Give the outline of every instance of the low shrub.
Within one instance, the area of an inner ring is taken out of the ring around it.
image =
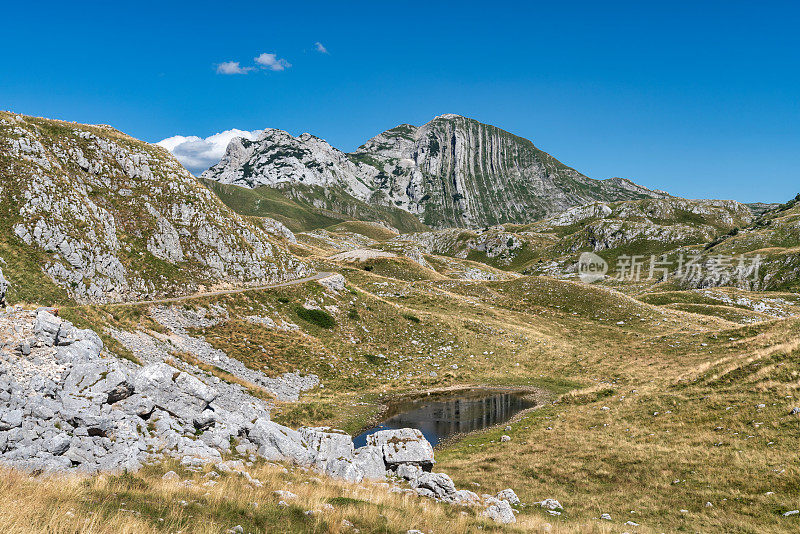
[[[297,316],[310,323],[320,327],[328,329],[333,328],[336,324],[334,317],[326,311],[315,309],[308,309],[302,306],[298,306],[296,309]]]

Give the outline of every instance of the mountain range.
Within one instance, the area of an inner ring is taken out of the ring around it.
[[[386,206],[407,211],[430,228],[465,227],[475,228],[507,223],[525,223],[594,201],[614,201],[668,197],[666,193],[648,189],[621,178],[598,180],[587,177],[539,149],[530,141],[495,127],[459,115],[445,114],[421,126],[403,124],[375,136],[352,153],[344,153],[317,137],[306,133],[296,137],[277,129],[264,129],[253,139],[233,138],[219,163],[201,174],[204,179],[251,188],[262,186],[286,190],[296,186],[337,188],[356,200],[377,206]]]

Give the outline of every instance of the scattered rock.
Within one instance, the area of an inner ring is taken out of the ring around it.
[[[496,498],[500,500],[505,500],[509,502],[513,506],[520,504],[521,502],[516,494],[513,489],[508,488],[503,490],[496,495]],[[560,508],[560,504],[558,507]]]
[[[550,510],[563,510],[561,503],[555,499],[551,498],[548,498],[544,500],[534,504],[539,504],[543,508]]]
[[[508,524],[517,522],[513,510],[507,501],[494,499],[494,501],[480,514],[491,519],[499,523]]]

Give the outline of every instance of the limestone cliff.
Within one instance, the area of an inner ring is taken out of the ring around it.
[[[53,285],[45,298],[60,300],[70,297],[80,301],[113,301],[190,293],[207,286],[267,283],[305,275],[308,267],[280,247],[281,239],[268,234],[275,226],[268,221],[244,218],[232,212],[190,174],[164,149],[134,139],[107,126],[92,126],[0,113],[0,203],[2,231],[0,254],[8,262],[5,272],[19,301],[35,288],[40,303],[46,284],[31,285],[45,271]]]

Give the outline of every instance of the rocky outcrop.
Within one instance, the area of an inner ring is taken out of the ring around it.
[[[457,489],[447,474],[427,472],[434,463],[433,449],[417,429],[384,430],[369,436],[369,444],[356,449],[349,434],[326,427],[294,430],[269,420],[269,406],[234,385],[224,383],[190,365],[178,366],[161,361],[138,365],[118,358],[104,349],[103,342],[94,331],[77,328],[48,310],[26,311],[16,306],[0,316],[0,464],[33,473],[79,470],[86,473],[136,471],[145,464],[175,456],[186,469],[197,469],[208,463],[218,464],[219,469],[239,471],[241,462],[223,461],[224,455],[232,452],[253,460],[257,456],[270,461],[292,462],[353,483],[396,476],[409,482],[410,490],[419,495],[466,506],[488,506],[486,513],[497,521],[508,522],[502,512],[516,496],[506,490],[504,500]]]
[[[145,463],[172,456],[189,465],[221,461],[223,452],[257,453],[268,459],[292,460],[305,464],[319,463],[322,447],[313,453],[300,433],[269,421],[269,406],[234,385],[224,383],[193,366],[179,368],[161,361],[139,365],[120,359],[105,351],[100,337],[94,331],[78,329],[45,309],[34,312],[13,308],[0,316],[0,463],[23,470],[37,472],[76,469],[86,472],[136,470]],[[368,453],[353,465],[364,464],[369,476],[377,476]]]
[[[229,144],[221,161],[203,173],[201,177],[224,183],[254,188],[261,185],[276,186],[281,184],[298,182],[306,186],[320,186],[324,187],[339,186],[358,200],[368,200],[372,193],[371,176],[377,174],[377,170],[367,165],[351,161],[348,156],[321,139],[306,133],[296,138],[284,131],[275,129],[265,129],[253,140],[234,138]]]
[[[198,462],[221,460],[221,453],[230,450],[232,439],[245,449],[254,447],[246,437],[253,421],[269,417],[267,407],[258,400],[241,393],[233,411],[219,401],[220,391],[208,377],[201,378],[164,363],[141,366],[119,359],[104,351],[102,341],[94,331],[80,329],[45,310],[34,312],[12,309],[0,317],[0,339],[4,340],[0,358],[0,463],[23,470],[37,472],[76,469],[86,472],[136,470],[147,462],[171,456]]]
[[[730,285],[749,290],[797,290],[800,277],[800,255],[796,246],[800,239],[800,194],[796,197],[759,216],[750,225],[721,235],[706,245],[696,262],[700,267],[689,277],[678,276],[681,286],[689,288],[703,288]]]
[[[232,212],[162,148],[140,142],[112,129],[29,117],[4,112],[0,114],[0,173],[5,177],[0,192],[0,205],[4,208],[0,230],[9,246],[34,259],[27,271],[15,272],[14,277],[35,279],[44,271],[52,281],[82,303],[142,299],[154,296],[184,294],[215,284],[263,284],[304,276],[311,270],[282,248],[283,238],[275,239],[273,232],[291,238],[276,222],[265,226]]]
[[[230,357],[223,351],[215,348],[203,339],[189,335],[185,329],[195,327],[204,328],[218,324],[229,318],[227,310],[217,307],[192,310],[171,306],[152,306],[149,311],[151,317],[170,332],[170,336],[157,339],[144,332],[131,333],[115,331],[111,334],[144,361],[151,363],[162,362],[176,351],[188,353],[195,359],[221,370],[258,387],[271,394],[279,401],[297,401],[302,392],[312,389],[319,384],[319,378],[312,374],[302,375],[296,372],[284,374],[278,377],[269,377],[260,371],[249,368],[240,361]],[[279,327],[272,319],[265,317],[251,321],[269,326],[268,320],[272,322],[271,327],[287,330],[298,327],[291,324],[283,324]]]
[[[608,201],[666,197],[665,193],[644,188],[624,179],[593,180],[564,165],[526,140],[495,127],[456,115],[443,115],[420,127],[404,124],[373,137],[352,154],[344,154],[323,141],[306,133],[296,138],[279,130],[267,129],[254,141],[235,138],[221,162],[202,174],[205,178],[223,183],[254,187],[260,185],[278,186],[296,184],[326,187],[340,187],[354,198],[374,204],[400,208],[415,215],[424,223],[433,227],[481,227],[511,222],[522,223],[596,200]]]
[[[697,200],[678,198],[667,199],[650,199],[620,203],[594,203],[569,209],[536,225],[540,229],[548,229],[569,226],[584,222],[611,219],[646,222],[652,224],[681,224],[691,226],[703,225],[712,227],[716,230],[729,229],[748,225],[755,219],[751,210],[745,205],[732,200]]]
[[[375,447],[382,452],[386,465],[395,468],[402,464],[410,464],[418,466],[429,471],[434,462],[434,455],[432,447],[419,430],[413,429],[401,429],[399,430],[383,430],[367,436],[367,444]]]
[[[6,279],[3,274],[2,269],[0,269],[0,307],[6,307],[6,298],[9,286],[9,282]]]
[[[466,260],[472,253],[477,253],[489,260],[493,260],[500,265],[508,265],[526,242],[525,237],[517,232],[507,230],[503,225],[488,228],[468,230],[464,229],[447,229],[430,232],[421,232],[413,234],[404,234],[387,242],[388,245],[411,242],[417,245],[423,253],[445,255]]]

